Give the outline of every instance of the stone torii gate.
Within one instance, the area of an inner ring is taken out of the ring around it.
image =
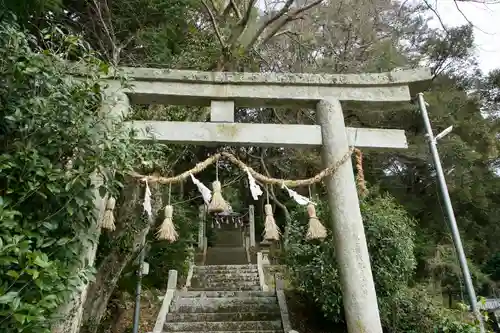
[[[206,106],[211,106],[211,122],[132,121],[128,125],[138,130],[138,140],[151,140],[150,132],[159,142],[183,144],[216,144],[276,147],[321,147],[324,167],[332,165],[348,151],[350,145],[368,148],[408,148],[404,130],[356,128],[345,127],[344,119],[340,101],[372,101],[385,102],[410,100],[408,83],[430,79],[430,72],[425,69],[407,70],[376,74],[342,75],[306,74],[202,72],[143,68],[122,68],[133,81],[131,88],[121,88],[118,81],[110,81],[109,91],[117,102],[109,111],[113,113],[126,113],[130,104],[172,104]],[[331,176],[326,178],[336,251],[339,267],[345,313],[349,333],[382,333],[379,311],[351,160],[349,159]],[[260,107],[264,106],[283,106],[316,108],[317,125],[297,125],[234,123],[234,107]]]

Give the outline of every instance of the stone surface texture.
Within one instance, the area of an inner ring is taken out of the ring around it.
[[[366,239],[352,165],[352,161],[349,159],[334,173],[324,179],[328,192],[329,206],[332,218],[332,229],[334,237],[334,243],[341,281],[345,316],[349,333],[382,333],[382,329]],[[345,133],[344,121],[340,101],[333,99],[319,101],[317,108],[317,122],[322,126],[323,144],[322,154],[323,164],[326,167],[341,159],[348,149],[348,139]]]
[[[410,99],[408,83],[413,82],[431,80],[430,70],[421,68],[409,70],[402,70],[383,73],[343,74],[313,74],[267,73],[202,72],[191,71],[145,68],[121,68],[120,71],[127,74],[132,80],[132,88],[122,90],[128,94],[133,104],[183,104],[209,106],[214,100],[233,100],[236,106],[271,106],[288,105],[298,107],[314,107],[315,103],[326,97],[332,97],[342,100],[367,101],[402,101]],[[120,82],[112,79],[114,74],[108,76],[110,87],[120,90]]]
[[[411,99],[407,84],[384,85],[370,85],[351,87],[346,87],[338,85],[330,86],[299,85],[293,86],[288,85],[226,84],[175,82],[149,81],[134,81],[131,87],[123,90],[128,96],[133,104],[165,104],[180,105],[209,106],[212,100],[233,100],[236,107],[261,107],[288,106],[292,108],[312,108],[321,98],[332,97],[344,101],[373,101],[386,102],[407,101]]]
[[[285,332],[291,332],[292,330],[288,309],[286,301],[286,297],[284,291],[284,281],[279,277],[275,276],[276,280],[275,287],[276,296],[278,301],[282,322],[283,328]]]
[[[124,72],[128,77],[136,80],[172,82],[212,83],[223,84],[231,83],[240,84],[267,84],[292,85],[345,85],[349,86],[360,85],[388,85],[406,83],[429,80],[431,76],[428,68],[421,68],[402,70],[395,70],[391,72],[379,73],[343,74],[320,74],[298,73],[281,73],[267,72],[263,73],[259,72],[254,73],[248,72],[209,72],[181,70],[123,67],[119,69]]]
[[[136,131],[136,139],[143,141],[156,141],[164,143],[213,145],[222,144],[245,146],[278,147],[289,147],[293,148],[306,147],[319,147],[323,143],[320,125],[274,124],[202,122],[130,121],[125,124]],[[359,128],[346,127],[346,131],[348,136],[349,144],[362,148],[385,148],[404,149],[408,147],[404,130],[394,129]],[[220,116],[217,121],[222,121]]]
[[[234,101],[211,101],[211,105],[210,120],[213,122],[234,122],[234,115],[235,111],[234,106]]]

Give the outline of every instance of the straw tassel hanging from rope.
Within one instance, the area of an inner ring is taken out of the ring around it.
[[[104,215],[101,221],[101,226],[103,229],[107,229],[113,231],[116,229],[114,221],[114,210],[116,203],[116,201],[114,197],[110,196],[109,197],[107,201],[105,210]]]
[[[269,240],[278,241],[279,239],[280,231],[275,221],[273,214],[272,207],[269,203],[269,191],[266,187],[267,197],[267,202],[265,206],[264,205],[265,217],[265,221],[264,238],[265,240]]]
[[[171,182],[169,185],[168,199],[168,203],[165,207],[164,212],[165,216],[163,222],[159,228],[156,235],[159,240],[166,240],[170,242],[176,241],[178,237],[178,234],[175,228],[173,221],[173,207],[170,203],[171,193]]]
[[[314,239],[318,239],[322,240],[326,238],[327,234],[326,228],[321,223],[316,215],[316,213],[315,206],[311,203],[310,202],[307,206],[307,210],[309,217],[309,225],[308,230],[306,235],[306,239],[309,240]]]
[[[309,223],[308,230],[306,236],[306,240],[317,239],[322,240],[326,238],[327,234],[327,231],[316,215],[315,204],[312,200],[311,189],[310,185],[308,189],[309,191],[309,201],[307,205],[307,210],[309,218]]]
[[[221,189],[221,184],[218,178],[218,160],[216,163],[216,180],[213,182],[212,187],[213,192],[211,200],[208,206],[208,211],[217,213],[226,211],[228,209],[228,205],[227,203],[222,196]]]

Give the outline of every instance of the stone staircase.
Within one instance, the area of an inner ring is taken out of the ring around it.
[[[243,245],[243,241],[242,234],[239,228],[236,228],[232,225],[223,224],[218,230],[217,228],[216,239],[217,246],[213,247],[208,247],[205,262],[206,265],[238,265],[247,263],[246,251]]]
[[[242,263],[247,263],[246,252],[244,248],[240,246],[241,247],[210,247],[207,249],[207,253],[205,261],[205,265],[214,266],[218,265],[229,266],[238,265]]]
[[[163,332],[171,332],[186,333],[190,332],[221,333],[235,332],[246,333],[283,333],[280,310],[276,296],[274,292],[266,292],[260,291],[258,272],[256,265],[211,265],[207,266],[195,266],[189,290],[176,292],[164,325]]]

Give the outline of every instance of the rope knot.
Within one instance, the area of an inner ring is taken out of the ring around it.
[[[110,211],[110,210],[112,211],[115,207],[116,203],[116,199],[113,197],[109,197],[109,200],[108,198],[106,205],[106,209],[104,210]]]
[[[264,207],[266,217],[267,216],[273,216],[272,206],[270,204],[266,204]]]
[[[165,217],[168,218],[172,218],[173,216],[173,206],[169,205],[165,206],[164,213],[165,211]]]

